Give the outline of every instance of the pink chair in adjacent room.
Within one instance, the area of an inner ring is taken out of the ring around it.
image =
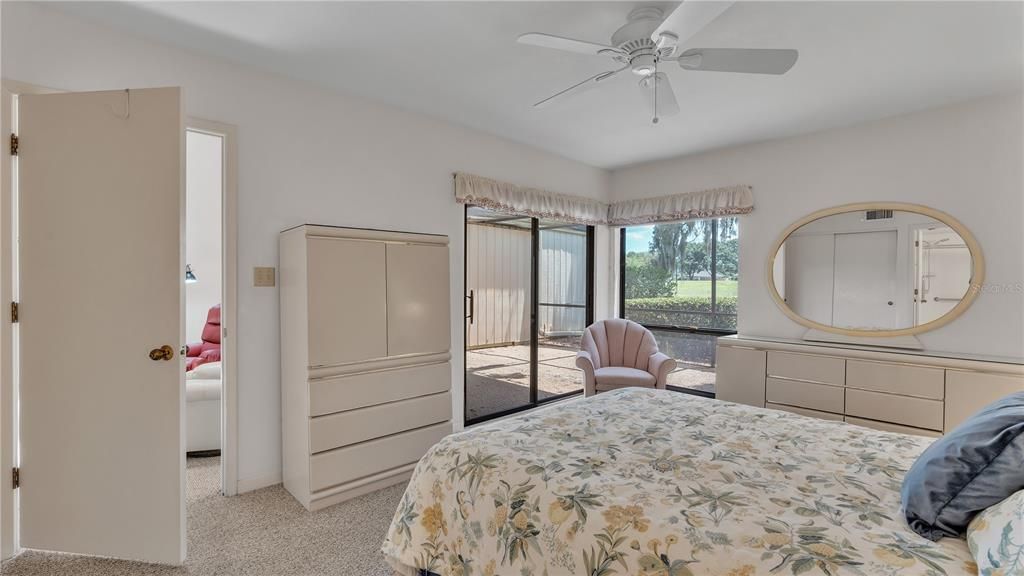
[[[203,364],[220,361],[221,357],[221,305],[217,304],[209,309],[207,320],[201,335],[202,341],[197,343],[188,344],[187,349],[186,370],[190,371]]]
[[[665,389],[668,375],[676,366],[676,361],[660,351],[652,333],[641,325],[625,319],[609,319],[594,323],[585,330],[582,341],[582,350],[577,354],[576,365],[585,372],[585,396],[591,396],[597,393],[625,387],[641,387]]]

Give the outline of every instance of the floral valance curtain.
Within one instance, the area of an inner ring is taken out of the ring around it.
[[[519,186],[465,173],[455,173],[455,194],[457,202],[479,206],[509,214],[552,219],[572,223],[591,225],[605,224],[607,220],[608,204],[599,201],[582,197],[557,194],[552,192]]]
[[[752,189],[748,186],[736,186],[698,192],[618,202],[611,204],[607,224],[621,226],[706,218],[711,218],[750,213],[753,209]]]
[[[749,213],[753,210],[753,198],[750,186],[738,186],[645,199],[624,201],[609,204],[583,197],[559,194],[537,189],[518,186],[466,173],[455,173],[455,196],[458,203],[475,205],[509,214],[551,219],[578,224],[619,226],[726,216]]]

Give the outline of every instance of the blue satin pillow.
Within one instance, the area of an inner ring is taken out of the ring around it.
[[[1007,396],[984,408],[926,449],[915,462],[904,478],[901,494],[904,515],[911,528],[917,533],[933,541],[946,537],[963,537],[970,522],[976,514],[1024,489],[1024,391]]]

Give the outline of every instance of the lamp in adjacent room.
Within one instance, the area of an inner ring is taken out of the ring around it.
[[[193,272],[189,263],[188,265],[187,263],[185,273],[185,278],[184,280],[186,284],[190,284],[195,283],[198,281],[196,276]]]

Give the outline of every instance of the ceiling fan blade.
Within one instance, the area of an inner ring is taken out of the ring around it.
[[[782,75],[791,69],[798,59],[798,51],[790,49],[730,49],[724,48],[704,49],[698,48],[685,51],[676,59],[682,68],[690,70]]]
[[[678,114],[680,109],[670,82],[666,74],[661,72],[640,79],[639,85],[646,104],[654,117],[666,117]]]
[[[684,0],[655,30],[650,37],[660,48],[666,41],[679,45],[685,44],[692,37],[731,7],[735,3],[730,1],[703,1],[697,2]]]
[[[592,55],[598,55],[602,53],[609,52],[615,54],[623,53],[615,47],[579,40],[561,37],[553,35],[541,33],[527,33],[519,36],[517,40],[519,43],[583,54]]]
[[[534,109],[544,107],[555,101],[571,95],[580,93],[595,87],[630,67],[626,66],[619,69],[600,73],[561,91],[538,102],[533,105]]]

